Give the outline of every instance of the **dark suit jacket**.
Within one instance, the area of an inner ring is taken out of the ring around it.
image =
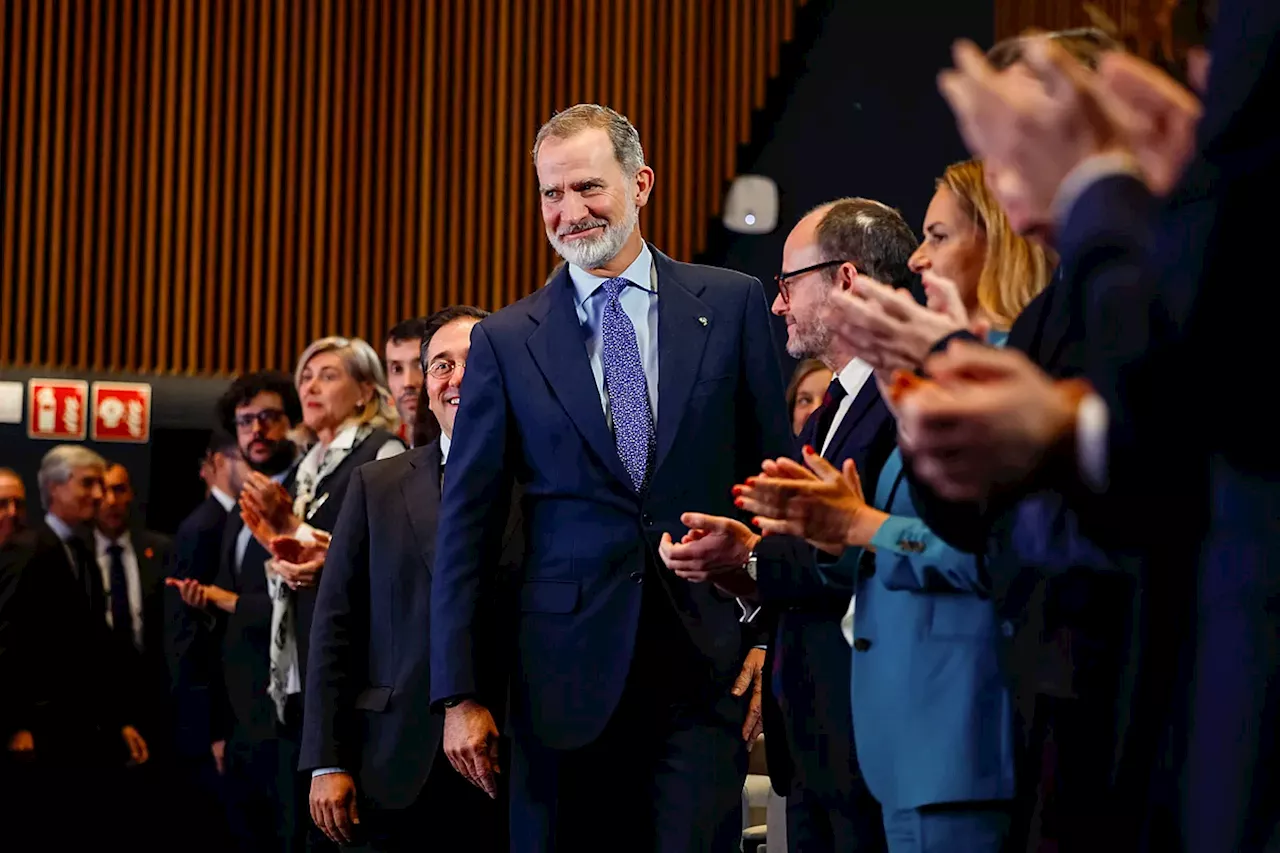
[[[220,620],[221,678],[214,680],[211,701],[214,741],[227,737],[237,722],[250,739],[260,741],[276,737],[276,710],[269,696],[271,601],[264,566],[271,556],[254,538],[249,540],[239,573],[234,568],[235,542],[244,523],[237,512],[233,512],[226,528],[217,585],[235,591],[239,596],[235,612]],[[318,529],[332,531],[353,472],[362,465],[373,460],[385,442],[396,439],[385,430],[375,430],[314,488],[313,512],[305,521]],[[316,600],[316,589],[295,590],[296,638],[302,682],[305,687],[311,623]],[[292,473],[285,483],[292,490]]]
[[[769,647],[763,709],[770,776],[776,792],[785,797],[795,781],[814,794],[846,802],[853,782],[853,729],[848,682],[852,654],[839,626],[853,592],[852,584],[842,585],[822,576],[812,547],[792,537],[770,537],[762,539],[757,549],[757,581],[763,605],[777,614],[777,628]],[[867,379],[832,437],[824,457],[837,467],[852,458],[864,483],[873,484],[896,443],[895,425],[872,377]],[[799,443],[818,446],[815,432],[818,414],[814,412],[801,434]]]
[[[62,755],[79,763],[105,749],[108,757],[124,759],[124,745],[118,733],[123,725],[132,723],[127,685],[113,676],[121,671],[121,663],[97,602],[90,599],[91,572],[78,572],[69,561],[62,541],[41,521],[0,550],[0,671],[7,692],[0,720],[9,734],[22,728],[34,732],[37,753],[52,757]],[[84,558],[93,557],[87,544],[82,544]]]
[[[207,689],[211,677],[209,666],[216,658],[212,644],[213,619],[186,606],[175,589],[165,587],[164,594],[166,655],[171,679],[176,745],[183,754],[203,757],[208,754],[210,721]],[[193,578],[204,584],[213,584],[217,578],[224,534],[230,516],[217,499],[210,496],[183,521],[174,537],[167,567],[167,575],[176,578]]]
[[[149,747],[160,755],[172,741],[173,717],[169,699],[170,681],[165,651],[165,570],[171,545],[169,537],[151,531],[136,529],[130,531],[131,542],[137,558],[142,596],[143,646],[139,649],[131,643],[117,643],[117,655],[132,682],[129,695],[136,697],[132,704],[137,727],[148,741]],[[105,602],[102,617],[105,625]]]
[[[244,525],[238,513],[232,512],[224,531],[219,572],[214,584],[239,595],[235,612],[229,615],[216,614],[215,647],[217,658],[211,670],[208,690],[210,721],[210,742],[227,739],[237,727],[250,740],[261,742],[276,737],[276,710],[268,694],[271,603],[265,571],[269,553],[250,536],[239,570],[235,566],[236,541]]]
[[[631,666],[641,615],[641,584],[659,583],[679,622],[671,629],[690,650],[671,665],[700,670],[699,689],[722,696],[740,670],[744,644],[737,604],[705,585],[689,584],[658,568],[657,545],[664,531],[678,539],[686,532],[679,515],[691,510],[735,516],[729,488],[759,469],[761,459],[787,453],[792,446],[766,303],[759,282],[737,273],[675,262],[653,249],[658,281],[659,394],[655,450],[648,487],[638,494],[619,457],[593,377],[567,268],[543,289],[485,319],[474,328],[442,508],[432,595],[432,699],[476,693],[479,676],[473,642],[479,584],[490,558],[486,551],[507,519],[506,501],[513,479],[523,487],[528,551],[524,561],[511,722],[553,749],[571,749],[595,740],[617,707]]]
[[[381,808],[402,809],[416,800],[432,768],[443,732],[443,715],[429,712],[429,640],[431,577],[440,494],[441,456],[439,440],[402,455],[362,466],[354,474],[337,523],[318,593],[310,647],[300,768],[341,767],[355,774],[361,794]],[[505,674],[514,613],[505,605],[510,593],[510,579],[518,570],[524,549],[517,501],[503,535],[498,566],[486,578],[498,582],[490,592],[496,606],[483,608],[497,618],[476,628],[476,645],[486,657],[484,672],[493,681],[479,691],[485,705],[500,713],[505,703]],[[441,772],[455,772],[446,763]]]

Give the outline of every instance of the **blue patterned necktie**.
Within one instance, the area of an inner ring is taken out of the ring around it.
[[[602,284],[607,299],[601,319],[604,374],[611,411],[617,451],[637,491],[641,491],[646,484],[655,442],[655,426],[634,326],[620,304],[620,294],[631,282],[624,278],[612,278]]]

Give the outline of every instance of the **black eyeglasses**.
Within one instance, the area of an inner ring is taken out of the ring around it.
[[[256,424],[264,428],[277,421],[285,415],[284,410],[273,408],[267,408],[254,413],[245,413],[234,418],[234,423],[239,430],[251,430]]]
[[[789,304],[790,298],[790,286],[788,281],[805,274],[828,268],[839,266],[849,261],[842,260],[830,260],[797,270],[788,272],[782,272],[774,277],[784,304]]]

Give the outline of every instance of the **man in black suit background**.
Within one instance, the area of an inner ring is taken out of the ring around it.
[[[0,673],[5,689],[2,738],[7,747],[6,785],[15,796],[17,820],[11,828],[20,837],[27,828],[43,843],[83,844],[87,838],[100,838],[105,822],[126,834],[142,814],[128,809],[118,798],[119,775],[127,766],[145,764],[149,757],[147,742],[134,724],[134,707],[126,684],[117,678],[123,664],[104,620],[105,599],[101,577],[87,539],[103,495],[104,460],[96,453],[78,445],[59,445],[45,454],[37,477],[46,516],[0,550]],[[70,779],[87,794],[77,799],[86,811],[70,822],[63,808]]]
[[[102,589],[103,621],[111,635],[117,664],[107,676],[121,685],[134,711],[132,716],[148,745],[149,759],[146,765],[127,774],[119,794],[134,807],[144,804],[170,806],[173,780],[173,718],[164,648],[164,568],[170,548],[170,538],[143,528],[133,514],[135,495],[128,470],[118,463],[108,463],[103,474],[103,499],[98,508],[93,526],[92,547]],[[135,843],[159,849],[167,836],[166,828],[174,825],[171,809],[161,808],[155,818],[137,822]]]
[[[176,588],[165,588],[166,648],[170,675],[175,757],[183,790],[177,809],[208,830],[189,840],[201,850],[220,851],[229,846],[221,800],[221,788],[210,747],[210,721],[208,691],[211,666],[216,664],[212,615],[187,607]],[[217,576],[224,533],[243,481],[245,466],[235,436],[220,427],[213,430],[202,465],[210,488],[208,497],[181,523],[173,539],[166,571],[168,578],[191,579],[202,584],[212,584]]]
[[[416,850],[426,843],[477,851],[507,850],[505,796],[495,802],[453,770],[442,752],[443,713],[423,714],[429,703],[429,634],[431,577],[440,495],[470,343],[471,328],[488,313],[468,306],[452,306],[427,319],[419,350],[427,407],[439,424],[438,438],[407,453],[357,469],[329,547],[312,625],[301,768],[312,772],[311,816],[332,840],[380,851]],[[476,627],[476,644],[491,661],[491,680],[483,689],[486,705],[500,709],[505,705],[504,661],[513,617],[502,605],[487,610],[502,620]],[[502,579],[518,570],[523,551],[517,502],[503,535],[495,577]],[[487,592],[501,601],[508,593],[501,582]]]
[[[170,548],[169,538],[137,525],[132,512],[135,497],[128,470],[122,465],[110,462],[104,472],[104,496],[96,515],[93,534],[93,549],[103,588],[104,619],[131,671],[120,676],[129,679],[132,691],[146,719],[139,722],[153,754],[171,741],[168,695],[169,682],[164,654],[164,568]]]
[[[296,773],[300,726],[296,717],[279,720],[276,707],[267,690],[270,677],[271,602],[265,567],[270,557],[235,510],[231,512],[221,543],[218,575],[210,585],[193,578],[171,581],[187,604],[216,616],[215,641],[217,661],[211,668],[208,687],[210,726],[208,741],[216,766],[225,777],[228,817],[238,847],[244,850],[303,850],[306,836],[305,792],[299,790]],[[289,432],[301,419],[301,406],[292,380],[284,373],[265,371],[239,376],[217,403],[222,427],[237,436],[240,454],[249,467],[287,486],[297,452]]]

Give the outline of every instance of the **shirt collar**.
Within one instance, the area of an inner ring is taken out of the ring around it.
[[[235,506],[236,500],[215,486],[210,488],[210,494],[223,508],[227,512],[231,512]]]
[[[441,463],[446,464],[451,444],[451,440],[449,436],[442,431],[439,440],[441,452]]]
[[[349,420],[338,431],[327,449],[341,449],[348,450],[354,447],[357,433],[362,423],[353,420]]]
[[[656,282],[653,275],[653,257],[647,243],[642,243],[641,251],[635,260],[625,269],[620,277],[625,278],[638,287],[656,292]],[[569,277],[573,283],[578,306],[583,305],[608,278],[597,276],[573,264],[568,264]]]
[[[854,357],[836,376],[845,390],[849,398],[855,398],[873,373],[871,365],[859,358]]]
[[[122,549],[131,550],[131,535],[127,529],[118,539],[113,540],[108,537],[100,530],[95,528],[94,532],[95,550],[98,555],[102,556],[106,555],[110,546],[115,545],[119,545]]]
[[[66,542],[75,537],[75,532],[66,522],[51,512],[47,512],[44,518],[45,522],[55,533],[62,542]]]

